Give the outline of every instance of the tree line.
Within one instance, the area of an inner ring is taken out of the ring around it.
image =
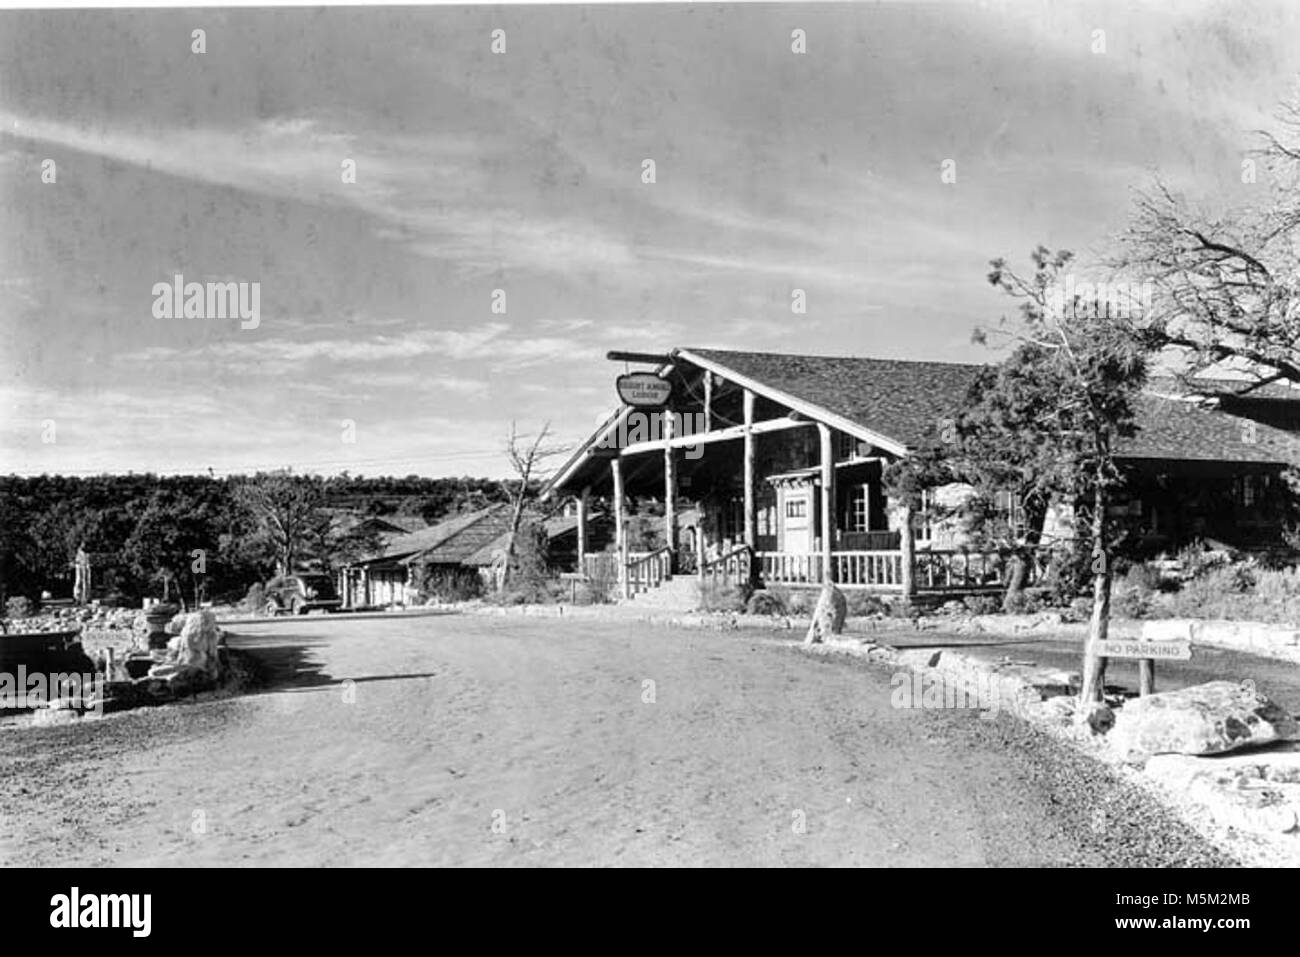
[[[56,598],[70,595],[75,555],[82,546],[92,558],[95,595],[131,605],[147,594],[190,603],[241,598],[252,584],[286,571],[307,568],[330,571],[379,547],[379,535],[358,530],[361,519],[372,516],[417,516],[428,524],[457,512],[509,500],[509,487],[496,480],[479,478],[316,476],[280,472],[228,477],[135,475],[0,477],[0,602],[17,595],[37,599],[46,591]]]

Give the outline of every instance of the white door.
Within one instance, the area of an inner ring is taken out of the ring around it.
[[[814,543],[813,526],[813,513],[811,489],[787,489],[784,496],[783,511],[783,536],[782,551],[797,554],[807,554],[812,552]]]

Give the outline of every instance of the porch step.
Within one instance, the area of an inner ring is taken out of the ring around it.
[[[679,575],[661,583],[658,587],[637,594],[620,603],[638,607],[680,611],[691,611],[697,606],[699,595],[697,585],[698,579],[693,575]]]

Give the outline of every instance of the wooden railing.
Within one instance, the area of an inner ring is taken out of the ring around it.
[[[815,553],[763,552],[757,555],[760,574],[764,582],[788,584],[814,584],[822,582],[822,555]]]
[[[914,582],[919,591],[955,591],[1005,588],[1012,564],[1010,552],[951,549],[941,550],[924,549],[916,551],[914,558]],[[835,583],[845,587],[862,587],[885,591],[901,590],[904,586],[903,551],[891,550],[835,550],[831,557]],[[771,584],[814,585],[823,582],[823,556],[818,553],[761,552],[755,555],[762,581]],[[1026,568],[1026,585],[1035,584],[1039,561],[1030,561]]]
[[[748,545],[742,545],[713,560],[706,560],[701,569],[702,577],[709,581],[724,584],[738,585],[750,581],[753,554]]]
[[[868,551],[837,551],[832,553],[832,560],[835,572],[835,579],[838,584],[850,586],[869,586],[885,590],[903,589],[903,557],[901,551],[889,550]]]
[[[626,568],[626,591],[629,596],[656,588],[665,580],[671,576],[672,560],[672,550],[666,546],[647,553],[630,555]]]
[[[1012,564],[1010,552],[919,548],[914,555],[914,583],[919,592],[995,590],[1005,588]],[[823,556],[819,553],[755,552],[743,544],[721,556],[704,562],[699,574],[707,581],[736,585],[749,581],[754,566],[767,584],[820,585],[823,580]],[[844,587],[891,591],[903,589],[904,568],[902,550],[838,550],[831,553],[835,582]],[[674,557],[667,547],[648,552],[629,553],[625,570],[626,594],[632,595],[655,588],[672,575]],[[617,552],[584,555],[583,575],[612,582],[619,581]],[[1039,576],[1041,562],[1031,559],[1026,569],[1025,585],[1033,585]]]
[[[923,549],[916,552],[914,565],[917,588],[923,590],[965,590],[985,588],[996,589],[1005,587],[1014,564],[1012,552],[957,549]],[[1051,550],[1044,546],[1030,550],[1025,569],[1025,585],[1037,584]]]
[[[595,579],[608,582],[616,582],[618,578],[618,555],[614,552],[598,552],[584,555],[581,570],[582,575],[589,579]]]

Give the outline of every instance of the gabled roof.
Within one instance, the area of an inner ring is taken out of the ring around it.
[[[1120,441],[1116,451],[1122,458],[1207,461],[1270,464],[1290,462],[1300,464],[1300,437],[1286,431],[1188,399],[1174,399],[1148,392],[1138,396],[1135,412],[1138,434]]]
[[[670,354],[673,364],[693,363],[833,428],[865,439],[886,452],[902,455],[922,445],[942,420],[952,416],[966,404],[968,391],[984,365],[858,357],[799,355],[680,347]],[[1206,378],[1193,380],[1190,386],[1170,378],[1152,378],[1136,406],[1138,434],[1119,448],[1124,458],[1275,464],[1300,463],[1300,435],[1222,410],[1214,400],[1219,399],[1239,413],[1248,406],[1233,398],[1250,384],[1240,380]],[[574,477],[595,467],[590,452],[619,421],[621,413],[615,413],[575,452],[547,489],[562,488]],[[1272,382],[1244,393],[1249,398],[1296,402],[1300,409],[1300,390]]]
[[[698,357],[706,363],[734,374],[737,381],[749,380],[770,394],[773,390],[851,422],[909,448],[915,448],[938,423],[961,407],[967,390],[982,367],[970,364],[832,356],[812,356],[686,348],[678,351],[686,358]]]
[[[462,564],[474,566],[490,566],[505,549],[509,530],[507,525],[501,533],[473,553],[462,560]],[[551,517],[543,523],[547,539],[550,540],[562,535],[575,531],[577,527],[577,515]],[[594,511],[587,516],[588,522],[595,522],[604,518],[604,512]]]
[[[412,560],[455,563],[477,550],[485,541],[499,534],[508,518],[508,508],[501,503],[477,511],[461,514],[411,533],[394,536],[377,555],[358,564],[382,562],[408,562]]]
[[[402,532],[410,533],[427,528],[429,525],[424,519],[417,515],[388,515],[381,519],[388,524],[394,526]]]

